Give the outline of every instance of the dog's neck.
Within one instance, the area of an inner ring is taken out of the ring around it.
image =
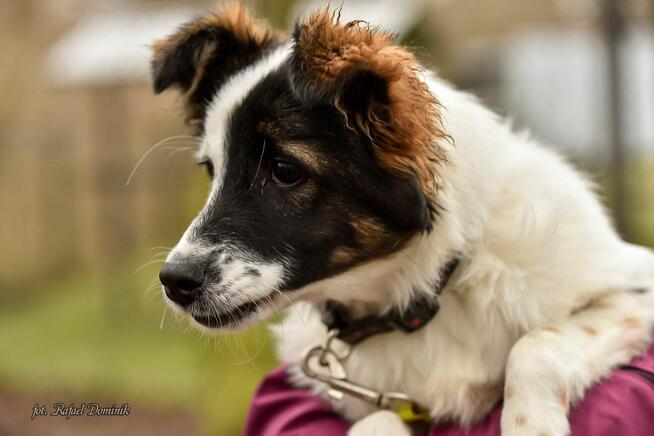
[[[416,301],[432,301],[437,299],[437,294],[441,289],[444,282],[449,279],[452,271],[447,271],[444,281],[443,273],[455,258],[458,264],[463,253],[453,249],[445,249],[441,252],[433,247],[434,241],[440,241],[439,247],[444,247],[445,236],[434,230],[433,233],[417,236],[405,248],[391,256],[366,263],[347,272],[313,284],[309,287],[302,290],[302,298],[312,302],[320,312],[324,312],[326,301],[334,301],[347,308],[348,317],[354,319],[372,315],[377,316],[384,315],[392,312],[403,313]],[[462,267],[457,268],[458,276]]]
[[[422,329],[437,314],[440,308],[439,298],[460,263],[460,258],[454,257],[440,268],[438,278],[431,295],[416,295],[405,310],[394,309],[385,313],[374,314],[361,317],[353,316],[346,306],[334,301],[327,301],[322,310],[322,320],[326,327],[339,339],[349,344],[354,345],[371,337],[379,334],[397,330],[409,333]]]

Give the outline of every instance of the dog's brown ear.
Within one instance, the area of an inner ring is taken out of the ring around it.
[[[187,117],[192,122],[201,117],[208,98],[234,72],[253,61],[262,51],[276,40],[276,35],[267,25],[257,22],[251,18],[244,7],[238,3],[230,3],[214,13],[187,23],[181,27],[170,37],[157,41],[154,46],[154,55],[151,63],[152,67],[153,85],[155,93],[160,93],[170,88],[176,88],[184,94],[188,110]]]
[[[305,22],[297,22],[294,33],[294,47],[291,59],[291,82],[295,93],[304,102],[310,104],[332,104],[345,115],[349,125],[370,139],[379,162],[389,169],[415,179],[429,199],[436,192],[438,177],[435,173],[436,163],[445,157],[436,142],[445,135],[441,127],[438,111],[438,102],[422,79],[422,73],[413,55],[406,49],[393,44],[394,37],[359,21],[341,24],[336,13],[325,9],[310,16]]]

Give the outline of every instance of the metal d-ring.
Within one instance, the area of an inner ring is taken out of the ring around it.
[[[345,361],[350,355],[352,351],[352,348],[349,344],[343,343],[345,350],[344,354],[340,356],[332,346],[334,339],[338,339],[338,335],[340,334],[340,329],[332,329],[329,330],[325,344],[323,348],[323,352],[320,357],[319,361],[322,366],[326,365],[325,357],[327,352],[331,352],[341,362]]]
[[[352,348],[348,346],[345,356],[339,356],[331,346],[334,339],[340,334],[337,328],[329,331],[327,339],[324,346],[315,346],[305,351],[301,364],[301,369],[307,377],[317,380],[327,385],[329,396],[336,400],[342,399],[344,394],[350,395],[382,409],[398,410],[403,404],[411,410],[423,410],[408,395],[398,392],[383,392],[374,390],[348,380],[346,372],[342,362],[350,355]],[[327,369],[328,373],[321,373],[312,369],[310,363],[314,358],[319,366]]]

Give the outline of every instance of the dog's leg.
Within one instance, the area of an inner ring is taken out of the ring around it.
[[[348,436],[410,436],[411,432],[408,428],[402,421],[398,415],[390,411],[384,410],[375,412],[356,422],[348,432]]]
[[[654,319],[654,289],[643,288],[606,295],[577,312],[564,322],[529,332],[518,341],[511,350],[506,367],[505,398],[501,422],[502,436],[564,436],[569,434],[569,425],[567,415],[570,405],[582,397],[585,390],[610,372],[615,366],[626,363],[644,351],[651,336]]]

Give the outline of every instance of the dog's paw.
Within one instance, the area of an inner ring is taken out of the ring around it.
[[[501,420],[501,436],[567,436],[570,434],[569,421],[564,411],[559,408],[549,408],[542,405],[536,408],[529,408],[524,404],[509,404],[505,403],[502,413]]]
[[[382,410],[371,414],[355,423],[348,432],[348,436],[411,436],[411,431],[402,421],[398,415],[390,411]]]

